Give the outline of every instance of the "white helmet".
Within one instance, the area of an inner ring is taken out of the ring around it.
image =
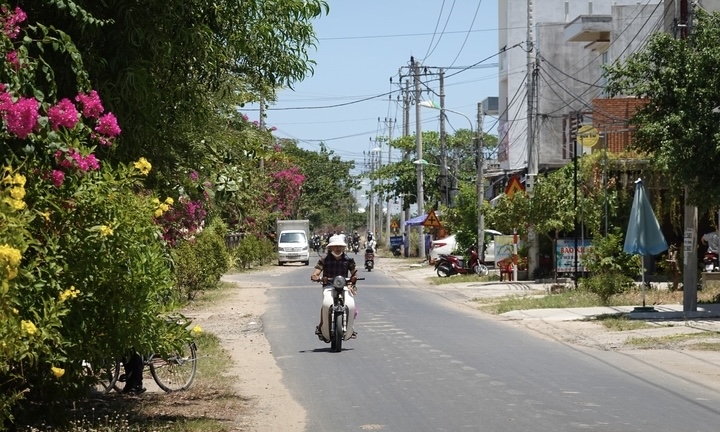
[[[345,243],[339,235],[335,235],[330,237],[327,247],[339,246],[346,247]]]

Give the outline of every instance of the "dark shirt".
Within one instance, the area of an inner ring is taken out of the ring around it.
[[[356,265],[354,259],[344,254],[337,260],[330,252],[325,257],[320,259],[314,268],[321,270],[324,277],[327,277],[330,281],[336,276],[342,276],[348,278],[348,272],[352,277],[356,272]]]

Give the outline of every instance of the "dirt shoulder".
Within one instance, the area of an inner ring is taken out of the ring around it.
[[[249,430],[260,432],[283,430],[305,430],[306,412],[292,397],[282,383],[282,372],[275,362],[270,346],[263,333],[261,318],[266,309],[266,291],[268,286],[258,281],[258,272],[227,274],[222,280],[236,284],[238,289],[231,289],[218,301],[190,313],[196,323],[219,338],[224,349],[230,354],[233,363],[227,375],[236,377],[235,390],[247,403],[247,409],[235,415],[233,430]],[[689,321],[654,323],[643,329],[624,331],[610,331],[596,322],[578,321],[513,320],[479,311],[477,302],[459,292],[453,284],[438,286],[428,284],[422,272],[411,273],[404,262],[402,270],[391,260],[378,260],[376,270],[395,274],[420,287],[437,291],[485,316],[531,332],[538,336],[583,349],[610,351],[620,351],[623,355],[654,366],[659,370],[684,380],[701,384],[720,393],[720,351],[700,351],[698,343],[720,344],[720,324],[716,321]],[[634,338],[662,338],[663,344],[653,349],[641,349],[630,341]],[[697,339],[672,338],[677,335],[694,333],[703,335]],[[276,272],[290,271],[289,267],[271,267],[267,269]]]

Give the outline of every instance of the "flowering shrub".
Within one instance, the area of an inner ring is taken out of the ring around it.
[[[179,204],[173,207],[169,207],[174,203],[166,200],[163,204],[156,200],[157,207],[154,213],[158,224],[162,227],[163,232],[162,236],[165,241],[172,246],[176,246],[181,240],[190,240],[194,239],[196,234],[200,233],[204,227],[204,222],[207,215],[203,201],[193,201],[184,196],[179,198]]]
[[[98,93],[89,89],[78,53],[65,34],[38,24],[31,29],[41,34],[20,39],[21,25],[27,18],[22,10],[0,5],[0,46],[5,54],[0,60],[0,256],[0,429],[7,427],[21,400],[61,401],[87,392],[89,382],[82,369],[83,361],[95,364],[123,355],[129,347],[144,351],[166,352],[192,337],[186,328],[166,322],[160,315],[174,301],[170,258],[160,238],[163,233],[155,221],[157,210],[169,211],[174,201],[166,199],[163,203],[151,196],[136,193],[153,166],[143,158],[128,166],[112,167],[102,162],[94,150],[113,146],[121,131],[113,114],[105,111]],[[41,54],[50,49],[67,54],[78,76],[79,92],[72,97],[58,98]]]

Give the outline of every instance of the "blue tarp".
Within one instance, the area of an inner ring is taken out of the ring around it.
[[[408,220],[404,222],[404,226],[418,226],[422,225],[427,218],[428,214],[422,214],[424,215],[417,216]]]

